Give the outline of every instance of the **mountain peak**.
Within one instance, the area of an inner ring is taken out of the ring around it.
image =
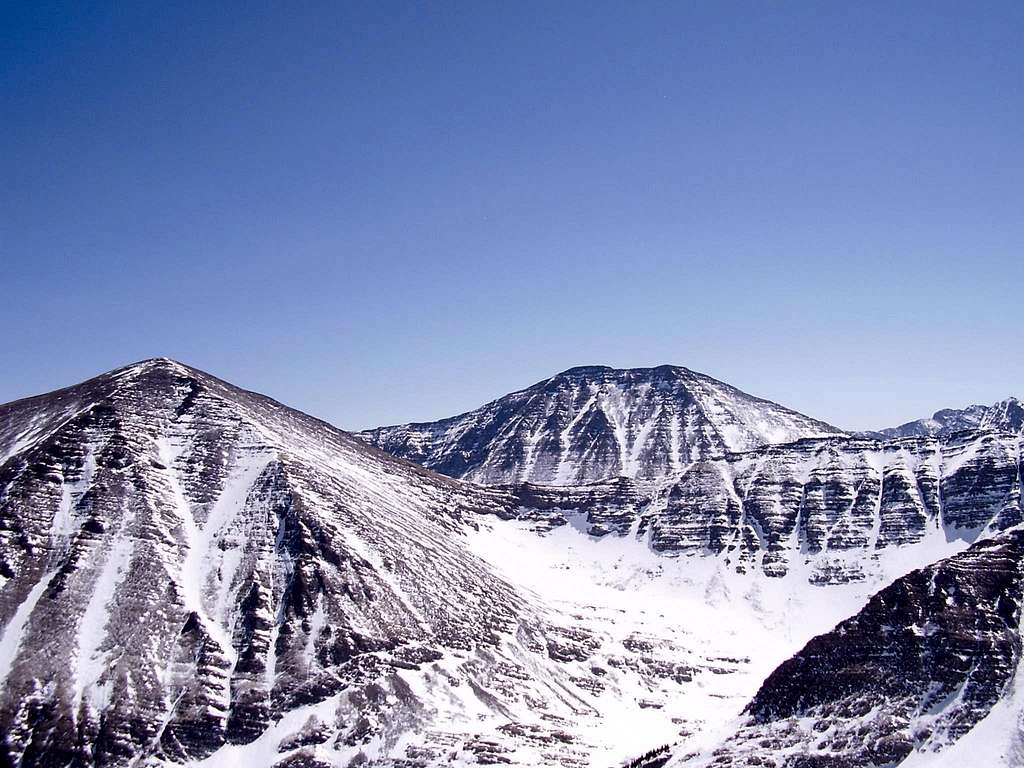
[[[201,371],[171,358],[165,357],[154,357],[132,363],[113,370],[109,375],[137,374],[153,370],[159,370],[189,373],[202,373]]]
[[[652,368],[616,369],[606,366],[579,366],[493,401],[473,411],[437,422],[383,427],[356,435],[388,452],[454,477],[487,483],[527,482],[559,485],[593,481],[615,476],[655,478],[677,474],[691,461],[809,437],[844,434],[840,430],[769,401],[754,397],[705,375],[681,367],[665,365]]]

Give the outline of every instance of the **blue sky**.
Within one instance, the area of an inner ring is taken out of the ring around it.
[[[588,2],[272,3],[71,4],[5,3],[0,23],[0,321],[4,340],[0,402],[46,391],[147,356],[171,356],[350,428],[450,415],[578,364],[633,366],[680,363],[844,427],[866,429],[924,416],[937,408],[1024,394],[1021,294],[1024,229],[1024,3],[606,3]]]

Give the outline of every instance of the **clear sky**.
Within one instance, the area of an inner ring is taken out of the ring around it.
[[[138,359],[171,356],[349,428],[449,416],[578,364],[633,366],[679,363],[849,429],[887,426],[942,408],[1024,394],[1021,292],[1024,269],[1024,2],[487,2],[319,3],[3,3],[0,22],[0,402],[46,391]]]

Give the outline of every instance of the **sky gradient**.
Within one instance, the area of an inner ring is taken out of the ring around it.
[[[1021,294],[1024,233],[1024,3],[588,3],[306,3],[301,10],[279,4],[3,4],[0,26],[0,326],[4,330],[0,402],[47,391],[145,357],[170,356],[348,428],[449,416],[578,364],[684,365],[845,428],[885,427],[948,407],[1024,395]]]

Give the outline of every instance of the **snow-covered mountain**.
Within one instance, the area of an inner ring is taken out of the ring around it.
[[[833,718],[843,734],[864,726],[877,742],[954,750],[994,713],[1006,723],[1019,709],[1007,684],[1020,651],[1014,633],[1020,581],[1004,565],[1020,547],[1022,437],[988,430],[894,441],[831,434],[731,453],[724,442],[688,454],[669,477],[615,477],[578,485],[515,483],[488,487],[451,479],[389,455],[323,422],[178,363],[161,359],[137,364],[57,392],[0,407],[0,766],[186,765],[297,768],[503,764],[571,768],[619,764],[653,749],[655,762],[729,754],[736,764],[784,766],[816,745],[800,724]],[[826,670],[814,643],[851,662],[843,692],[817,691]],[[873,636],[904,661],[918,658],[904,679],[869,653]],[[862,766],[860,751],[835,745],[836,761],[801,764]],[[868,724],[856,708],[877,692],[882,714]],[[890,686],[854,696],[873,676],[894,678]],[[942,738],[917,735],[932,722]],[[930,695],[924,716],[912,703]]]
[[[1011,397],[989,406],[972,405],[962,409],[946,409],[936,412],[931,418],[912,421],[899,426],[885,429],[870,434],[882,437],[939,436],[965,430],[986,429],[1021,434],[1024,430],[1024,406],[1018,398]]]
[[[388,670],[441,661],[449,651],[494,648],[502,635],[533,624],[520,595],[463,546],[460,530],[473,505],[489,503],[485,493],[467,494],[447,480],[383,455],[324,423],[170,361],[155,359],[52,394],[10,404],[0,410],[0,684],[0,733],[5,733],[5,765],[124,764],[149,756],[178,761],[205,757],[227,744],[250,743],[286,712],[307,713],[290,722],[296,745],[328,737],[355,755],[366,738],[390,726],[379,717],[380,710],[399,710],[408,721],[421,717],[407,688]],[[325,701],[336,718],[321,722]]]
[[[842,433],[838,429],[685,368],[672,366],[620,370],[599,366],[573,368],[526,389],[507,395],[470,412],[437,422],[384,427],[358,433],[361,438],[386,451],[452,477],[483,483],[525,482],[566,485],[616,476],[659,478],[676,473],[691,461],[807,437]]]

